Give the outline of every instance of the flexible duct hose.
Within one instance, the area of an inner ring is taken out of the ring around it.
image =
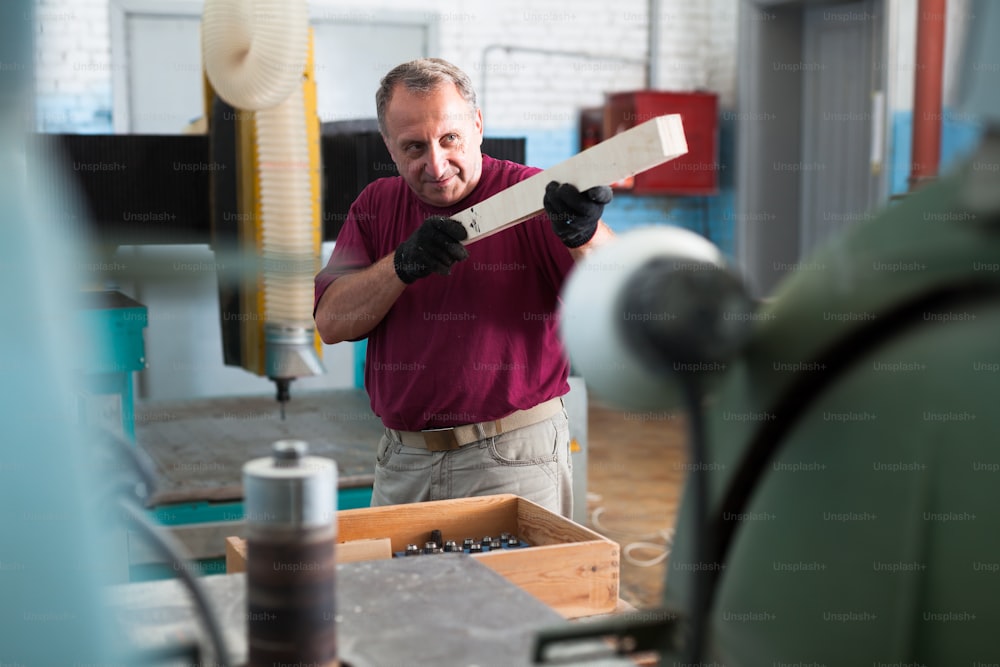
[[[233,107],[254,111],[280,104],[300,83],[306,61],[308,45],[308,8],[306,0],[206,0],[202,18],[202,50],[205,69],[210,82],[220,97]]]
[[[302,77],[308,55],[308,9],[306,0],[206,0],[202,26],[203,57],[208,78],[218,95],[235,108],[254,111],[256,126],[257,172],[260,188],[263,276],[264,322],[312,329],[313,276],[318,257],[314,229],[314,207],[319,205],[312,188]]]
[[[262,241],[264,301],[264,321],[311,329],[313,325],[313,280],[317,255],[313,225],[314,199],[312,188],[303,94],[301,86],[277,107],[256,112],[258,163],[262,218]]]

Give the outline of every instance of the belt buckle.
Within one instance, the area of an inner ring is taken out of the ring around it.
[[[455,429],[451,427],[428,429],[421,431],[428,451],[448,451],[460,448],[460,446],[455,435]]]

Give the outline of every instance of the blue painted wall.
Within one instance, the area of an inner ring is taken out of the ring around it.
[[[90,134],[113,134],[111,99],[110,89],[103,93],[82,95],[72,94],[51,94],[37,95],[35,103],[36,127],[40,132],[57,133]]]
[[[942,116],[941,141],[941,157],[939,173],[944,173],[958,164],[969,155],[982,136],[982,125],[957,112],[945,110]],[[895,113],[892,120],[892,132],[890,154],[890,183],[891,195],[907,193],[912,143],[913,111],[901,111]]]

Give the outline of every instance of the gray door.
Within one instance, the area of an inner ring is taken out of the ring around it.
[[[864,218],[877,200],[878,178],[873,172],[872,148],[874,123],[879,122],[876,68],[881,56],[882,21],[872,0],[846,4],[812,6],[805,10],[803,40],[802,159],[801,163],[802,189],[800,235],[800,256],[805,257],[826,239],[852,223]],[[882,143],[876,132],[875,141]]]
[[[809,252],[833,233],[867,216],[867,211],[878,202],[884,179],[874,171],[881,160],[885,114],[879,103],[885,74],[883,46],[884,0],[833,2],[817,0],[742,0],[740,12],[737,142],[737,254],[754,295],[767,296],[790,271],[809,268]]]

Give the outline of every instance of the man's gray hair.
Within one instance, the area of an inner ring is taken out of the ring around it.
[[[461,95],[469,104],[474,112],[477,108],[476,92],[468,75],[450,62],[439,58],[422,58],[398,65],[383,77],[376,95],[376,107],[379,130],[384,136],[386,133],[385,116],[390,99],[397,84],[401,84],[408,90],[415,93],[428,94],[443,84],[453,83]]]

